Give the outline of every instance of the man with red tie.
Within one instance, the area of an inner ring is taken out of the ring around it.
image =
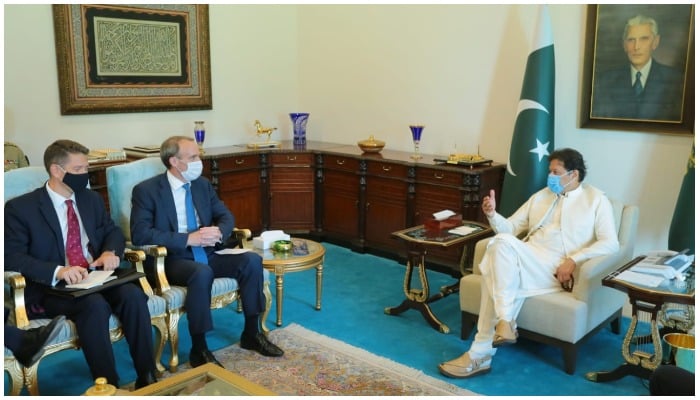
[[[76,298],[54,295],[49,289],[63,281],[67,284],[77,283],[88,277],[88,269],[114,270],[118,267],[125,248],[125,237],[112,221],[99,194],[88,189],[88,148],[72,140],[58,140],[47,147],[44,154],[44,164],[50,178],[44,186],[7,202],[5,206],[5,269],[22,273],[27,280],[25,298],[30,318],[64,315],[75,323],[81,347],[94,379],[105,376],[109,383],[118,387],[119,381],[109,331],[109,318],[113,312],[121,322],[138,377],[136,383],[137,388],[155,382],[155,362],[153,356],[153,341],[146,295],[136,284],[128,283]]]

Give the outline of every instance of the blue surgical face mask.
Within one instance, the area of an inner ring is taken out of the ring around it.
[[[180,171],[183,178],[189,182],[193,181],[200,177],[203,170],[203,164],[201,160],[198,160],[187,163],[188,166],[186,171]]]
[[[547,185],[550,190],[557,195],[561,195],[566,187],[573,181],[571,179],[566,185],[561,185],[561,177],[568,175],[573,171],[568,171],[563,175],[555,175],[550,173],[548,176]]]

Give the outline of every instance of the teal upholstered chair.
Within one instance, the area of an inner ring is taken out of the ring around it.
[[[121,227],[125,235],[130,238],[131,195],[135,185],[148,178],[164,173],[165,167],[159,157],[148,157],[143,159],[129,163],[108,167],[106,171],[110,208],[113,220]],[[178,323],[184,311],[184,304],[187,291],[186,287],[170,285],[165,274],[164,261],[167,251],[164,247],[154,244],[149,246],[140,246],[139,249],[143,250],[154,259],[153,270],[148,272],[157,294],[163,297],[167,304],[167,317],[168,335],[171,347],[171,358],[169,362],[169,371],[176,372],[179,363],[178,348]],[[213,281],[211,307],[212,309],[225,307],[239,299],[238,284],[236,280],[231,278],[217,278]],[[266,297],[266,307],[268,310],[271,303],[269,288],[269,273],[265,270],[265,280],[264,289]],[[235,229],[234,234],[238,236],[240,241],[245,242],[251,235],[250,231],[245,229]],[[241,310],[240,303],[237,311]]]
[[[603,278],[633,258],[639,214],[638,206],[626,205],[615,199],[610,199],[613,206],[613,210],[620,248],[617,253],[590,259],[577,267],[574,273],[575,284],[572,292],[561,291],[526,298],[517,319],[519,337],[558,347],[562,350],[565,371],[570,374],[574,374],[578,345],[609,323],[614,332],[619,334],[621,311],[627,299],[626,293],[601,285]],[[479,266],[490,238],[479,241],[476,245],[473,264],[473,274],[466,275],[460,279],[460,307],[462,311],[462,339],[466,339],[478,320],[481,292],[481,277]]]
[[[21,390],[23,384],[31,395],[39,395],[38,378],[38,369],[41,359],[66,349],[78,349],[80,345],[75,326],[72,321],[66,320],[61,327],[59,335],[47,344],[45,353],[38,362],[29,368],[22,367],[14,358],[9,350],[5,348],[5,371],[9,373],[12,386],[9,393],[18,394]],[[7,322],[23,329],[38,327],[48,324],[51,319],[28,319],[24,299],[25,278],[20,273],[12,271],[4,271],[5,307],[11,311]],[[42,186],[48,180],[48,175],[44,167],[26,167],[5,172],[4,178],[5,202],[13,198]],[[164,347],[166,332],[166,304],[164,299],[154,295],[153,291],[144,278],[141,283],[144,290],[149,296],[148,303],[152,324],[157,330],[156,354],[161,354]],[[123,337],[120,321],[113,315],[110,319],[110,334],[112,342],[119,340]],[[145,258],[145,253],[141,251],[127,251],[125,257],[130,263],[140,265]],[[160,371],[164,369],[157,358],[157,366]]]

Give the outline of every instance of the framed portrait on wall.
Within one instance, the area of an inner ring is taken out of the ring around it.
[[[638,5],[588,5],[581,102],[580,107],[580,128],[590,128],[641,131],[663,133],[692,134],[694,121],[694,4],[642,4]]]

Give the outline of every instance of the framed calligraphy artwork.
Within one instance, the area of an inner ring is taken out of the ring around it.
[[[208,5],[169,4],[165,5],[138,5],[132,6],[71,4],[67,5],[53,5],[54,24],[61,111],[62,115],[212,109]]]

